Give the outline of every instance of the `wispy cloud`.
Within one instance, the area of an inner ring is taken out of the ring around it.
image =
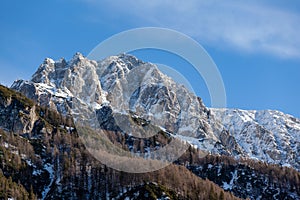
[[[204,1],[192,0],[188,1],[170,0],[163,1],[159,0],[143,1],[136,1],[132,0],[122,1],[107,1],[105,0],[100,2],[95,0],[83,0],[86,2],[102,8],[106,6],[110,7],[113,15],[126,16],[133,17],[138,25],[147,25],[169,27],[185,33],[194,37],[202,43],[220,47],[221,46],[230,47],[239,50],[250,52],[265,52],[276,56],[288,58],[300,58],[300,39],[298,35],[300,35],[300,14],[277,6],[272,6],[272,1],[261,3],[261,1],[235,1],[231,0],[225,1]]]

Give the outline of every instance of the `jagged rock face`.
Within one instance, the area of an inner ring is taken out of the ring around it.
[[[83,145],[70,118],[65,118],[58,113],[43,107],[39,107],[31,100],[18,93],[0,85],[0,180],[1,184],[0,191],[0,199],[121,199],[134,198],[137,193],[137,199],[142,199],[148,197],[152,199],[168,199],[169,195],[172,199],[208,199],[208,192],[212,187],[217,195],[221,194],[227,199],[238,199],[220,189],[220,188],[208,181],[196,177],[190,171],[183,167],[172,165],[165,169],[148,174],[135,173],[131,174],[109,168],[93,158]],[[152,145],[156,145],[157,141],[156,139]]]
[[[81,142],[73,125],[72,120],[64,118],[56,112],[38,106],[22,95],[0,85],[0,154],[1,165],[0,176],[3,172],[6,177],[11,177],[14,182],[23,185],[29,193],[31,187],[39,199],[119,199],[130,198],[138,194],[152,194],[152,190],[156,196],[161,198],[170,196],[185,195],[181,198],[201,199],[199,195],[208,194],[212,187],[212,183],[206,180],[199,181],[195,176],[191,176],[186,168],[173,165],[160,171],[149,174],[130,174],[112,170],[101,164],[88,153]],[[199,152],[193,148],[189,148],[185,156],[177,162],[187,163],[186,167],[200,177],[208,178],[228,190],[241,197],[250,197],[254,199],[283,199],[287,197],[291,199],[299,199],[300,192],[299,187],[300,174],[294,170],[287,168],[274,167],[260,163],[258,167],[248,167],[253,165],[241,165],[231,157],[227,158],[208,156],[199,161]],[[97,112],[106,111],[98,116],[111,116],[111,106],[104,106]],[[222,140],[229,144],[234,145],[228,131],[223,131]],[[105,123],[110,121],[109,117],[100,119]],[[225,195],[224,199],[231,199],[228,194],[222,191]],[[158,140],[154,140],[152,144],[155,149]],[[144,121],[136,118],[139,122],[144,123]],[[209,114],[209,118],[211,121],[213,116]],[[137,195],[139,199],[146,197]],[[209,199],[208,195],[202,199]],[[298,120],[291,118],[292,122]],[[112,131],[111,136],[116,137]],[[157,183],[163,184],[161,188]],[[194,187],[197,183],[200,187]],[[152,146],[148,144],[147,149]],[[176,191],[171,193],[171,189]],[[187,189],[191,193],[186,193]],[[125,140],[130,139],[128,136]]]
[[[107,99],[115,112],[122,112],[130,110],[134,112],[141,117],[152,122],[156,125],[161,126],[171,131],[182,135],[196,137],[208,137],[216,139],[211,128],[207,122],[207,114],[201,110],[207,110],[201,101],[182,86],[177,84],[168,77],[160,72],[155,65],[148,63],[144,63],[131,56],[126,55],[122,55],[118,57],[111,57],[99,63],[99,67],[98,74],[100,78],[102,87],[107,93]],[[100,69],[102,69],[102,75]]]
[[[89,60],[78,53],[68,62],[63,59],[56,61],[47,58],[32,77],[31,81],[16,81],[12,86],[12,88],[19,91],[37,101],[40,105],[47,106],[58,111],[64,115],[71,114],[78,117],[88,119],[95,113],[98,115],[102,113],[101,109],[106,109],[108,105],[114,113],[126,113],[133,112],[139,117],[151,122],[154,125],[162,127],[174,133],[188,137],[205,140],[196,144],[198,147],[209,151],[216,146],[223,151],[232,154],[232,145],[228,147],[220,141],[221,134],[224,128],[222,125],[212,127],[212,125],[218,123],[213,120],[213,116],[209,121],[209,110],[205,107],[200,98],[192,94],[183,86],[176,83],[171,79],[159,71],[156,66],[150,63],[145,63],[130,55],[123,54],[116,56],[112,56],[98,62]],[[107,116],[97,116],[97,118],[110,118]]]
[[[247,156],[253,158],[265,161],[269,163],[274,163],[284,165],[291,166],[299,170],[300,166],[300,144],[300,120],[278,111],[272,111],[268,110],[264,111],[248,111],[235,109],[212,109],[213,114],[215,115],[216,119],[221,121],[240,145]]]
[[[99,105],[102,103],[101,94],[101,85],[96,71],[97,63],[84,58],[81,54],[78,53],[74,55],[73,59],[68,62],[66,62],[63,58],[56,62],[55,63],[52,59],[46,58],[32,77],[33,78],[29,81],[18,80],[13,83],[12,88],[21,92],[28,97],[37,101],[40,105],[49,107],[65,115],[70,114],[72,107],[72,98],[75,98],[81,102],[87,104]]]
[[[14,98],[8,97],[10,98],[6,99],[0,96],[0,124],[3,129],[9,131],[14,132],[18,134],[29,133],[31,133],[34,127],[34,123],[36,122],[37,118],[35,111],[35,106],[31,106],[24,104],[22,104]],[[31,102],[28,103],[31,104]]]
[[[19,80],[13,83],[12,88],[24,94],[35,101],[40,105],[53,109],[65,116],[72,115],[75,119],[79,119],[93,127],[102,128],[119,136],[112,136],[118,140],[132,143],[138,140],[131,133],[143,126],[154,125],[152,130],[160,130],[167,135],[166,140],[174,137],[190,144],[197,149],[204,150],[212,154],[219,154],[233,156],[237,158],[244,157],[287,166],[291,166],[299,171],[300,133],[300,120],[276,111],[250,111],[223,109],[207,109],[200,98],[192,94],[184,87],[160,72],[155,65],[141,61],[132,56],[124,54],[109,57],[101,61],[92,61],[77,53],[70,61],[46,59],[29,81]],[[32,102],[26,107],[26,103],[19,104],[10,98],[0,99],[0,120],[1,128],[16,133],[29,133],[37,135],[46,135],[54,131],[47,129],[41,111],[37,112]],[[157,145],[156,139],[151,144],[146,141],[148,137],[144,136],[144,149],[151,151],[166,144]],[[119,115],[122,120],[126,118],[125,124],[131,120],[140,125],[135,128],[124,128],[118,119]],[[244,188],[243,181],[239,183],[238,187],[231,189],[224,183],[220,178],[220,186],[242,195],[238,192]],[[255,192],[260,186],[251,187],[247,192],[257,197],[260,192]],[[227,172],[234,177],[234,168]],[[45,159],[43,171],[48,171]],[[199,172],[200,166],[196,166],[195,175]],[[251,174],[246,174],[248,179],[252,180]],[[266,176],[262,176],[259,180],[264,180]],[[271,188],[275,196],[276,191]],[[215,168],[212,174],[219,169]],[[230,183],[233,178],[225,183]],[[205,174],[200,176],[207,178]],[[39,121],[36,116],[40,115]],[[56,117],[51,116],[48,120]],[[127,149],[131,150],[129,144]],[[210,170],[205,169],[203,173]]]
[[[35,100],[41,105],[49,107],[58,111],[64,115],[72,114],[75,118],[79,118],[93,126],[126,132],[115,116],[122,116],[126,115],[141,119],[175,134],[176,138],[186,141],[195,147],[216,154],[222,154],[240,157],[247,157],[277,164],[289,164],[299,170],[299,128],[299,120],[290,118],[286,116],[278,116],[282,120],[289,120],[279,126],[273,126],[273,120],[278,114],[270,112],[268,117],[259,112],[250,111],[244,114],[240,111],[232,112],[220,109],[207,109],[200,98],[191,93],[183,86],[176,83],[170,78],[160,72],[155,65],[141,61],[133,56],[124,54],[109,57],[101,61],[92,61],[78,53],[69,61],[62,60],[56,61],[47,58],[29,81],[16,81],[11,87],[16,90]],[[245,115],[252,120],[245,120]]]

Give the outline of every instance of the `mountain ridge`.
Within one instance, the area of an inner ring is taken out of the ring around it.
[[[174,199],[208,199],[210,194],[218,197],[222,196],[227,199],[238,199],[230,193],[226,192],[212,182],[199,178],[184,167],[171,164],[166,168],[153,172],[141,174],[133,174],[122,172],[109,168],[94,158],[85,148],[78,135],[71,118],[65,118],[55,111],[37,105],[31,100],[21,94],[0,85],[0,189],[0,198],[43,199],[120,199],[132,196],[131,191],[138,192],[145,197],[149,196],[149,199],[156,199],[161,196],[166,199],[171,197]],[[32,130],[24,129],[28,126],[28,122],[33,122]]]
[[[16,81],[12,86],[12,88],[37,101],[40,105],[47,106],[63,114],[75,114],[74,110],[87,107],[83,112],[88,113],[90,109],[98,110],[108,104],[114,112],[119,113],[133,111],[143,118],[151,121],[171,132],[176,132],[180,135],[201,139],[204,138],[203,142],[196,144],[204,150],[208,148],[211,149],[217,146],[215,151],[223,151],[231,154],[231,147],[226,147],[226,144],[221,144],[220,139],[221,135],[224,135],[222,124],[212,126],[208,123],[216,124],[219,123],[212,120],[207,120],[209,116],[208,110],[203,104],[201,99],[193,95],[185,88],[181,85],[179,85],[159,71],[156,66],[150,63],[145,63],[130,55],[122,54],[116,56],[112,56],[97,62],[91,61],[77,53],[66,65],[61,72],[61,61],[57,63],[48,59],[42,64],[34,75],[31,81]],[[75,98],[79,103],[75,109],[70,107]],[[59,68],[58,72],[54,70],[57,65]],[[138,89],[134,91],[131,91],[134,87]],[[53,78],[60,77],[59,81]],[[83,78],[86,74],[91,76]],[[219,135],[214,135],[215,131]]]
[[[110,140],[116,145],[131,153],[142,155],[146,158],[151,157],[156,150],[163,149],[170,141],[175,140],[188,144],[187,152],[182,156],[186,158],[181,163],[198,176],[208,178],[227,190],[233,191],[238,196],[244,198],[250,195],[251,198],[260,199],[260,194],[266,197],[272,196],[280,199],[286,194],[291,193],[290,198],[297,199],[299,186],[297,177],[293,181],[291,177],[287,183],[287,188],[281,184],[277,185],[269,176],[268,172],[260,172],[261,165],[252,172],[253,168],[236,164],[225,166],[221,163],[216,166],[207,163],[203,166],[198,164],[192,165],[193,161],[208,155],[219,156],[228,156],[237,161],[246,159],[255,160],[255,162],[265,162],[267,166],[271,164],[293,168],[299,171],[299,134],[300,120],[277,111],[253,111],[207,108],[200,98],[191,93],[183,86],[178,84],[158,70],[156,66],[150,63],[146,63],[133,56],[124,54],[109,57],[101,61],[91,61],[78,52],[69,62],[63,59],[57,61],[47,58],[40,66],[30,81],[17,80],[13,84],[11,88],[34,100],[38,105],[48,107],[60,113],[66,117],[74,117],[74,121],[80,119],[89,126],[103,129]],[[154,127],[158,132],[157,136],[137,135],[134,131],[146,127]],[[249,191],[241,190],[244,186],[241,180],[247,180],[250,184],[255,184],[252,179],[260,182],[266,191],[259,191],[259,186],[248,187]],[[222,169],[219,177],[211,174],[217,172]],[[282,191],[281,195],[276,195],[278,187]],[[230,183],[229,177],[234,180],[235,186]],[[279,167],[274,168],[278,171],[283,169]],[[121,123],[130,123],[133,127]],[[234,173],[238,173],[238,177],[234,177]],[[254,179],[250,173],[256,174]],[[263,182],[265,178],[269,183]]]
[[[291,142],[296,145],[291,152],[295,157],[287,157],[283,164],[279,155],[284,151],[277,152],[272,148],[279,146],[269,133],[270,137],[265,138],[269,144],[272,139],[273,145],[268,153],[263,151],[252,153],[245,141],[250,137],[247,137],[243,140],[239,137],[241,130],[236,131],[229,127],[228,120],[223,114],[221,118],[222,109],[207,108],[202,102],[202,100],[192,94],[185,88],[177,84],[158,70],[155,65],[141,61],[132,55],[122,54],[115,56],[111,56],[101,61],[92,61],[86,58],[81,53],[76,53],[70,61],[65,61],[63,58],[57,61],[47,58],[40,66],[30,81],[17,81],[13,83],[12,88],[21,92],[27,96],[35,100],[43,106],[47,106],[63,114],[74,114],[71,106],[73,98],[77,98],[80,102],[78,107],[91,107],[95,110],[99,110],[105,105],[111,107],[114,112],[122,113],[130,110],[138,113],[139,117],[156,123],[161,127],[172,132],[176,132],[177,138],[181,139],[188,142],[196,147],[213,153],[230,155],[240,157],[247,157],[261,160],[266,162],[292,166],[299,170],[299,161],[293,162],[293,159],[299,157],[297,153],[298,152],[300,139],[296,134],[291,135],[287,133],[287,137],[291,137]],[[130,87],[137,87],[132,83],[137,73],[139,75],[136,80],[139,84],[137,96],[134,97],[136,91],[131,91]],[[239,126],[247,126],[248,120],[243,120],[239,122]],[[180,120],[185,119],[180,125],[176,124],[179,116]],[[248,130],[247,133],[255,133],[255,130]],[[154,116],[161,112],[163,116]],[[241,109],[236,111],[240,113],[244,113]],[[296,120],[295,123],[298,126],[300,122]],[[264,138],[261,133],[259,138]],[[251,118],[249,113],[246,117]],[[252,144],[256,143],[253,138]],[[242,114],[238,118],[242,119]],[[242,142],[236,142],[237,139]],[[132,95],[129,100],[128,96]],[[87,112],[88,108],[83,111]],[[264,144],[266,141],[261,140]],[[169,119],[161,121],[166,118]]]
[[[267,160],[268,163],[273,163],[285,166],[291,166],[299,170],[299,166],[300,162],[299,157],[300,148],[299,144],[300,138],[300,120],[292,116],[279,111],[269,110],[263,110],[259,111],[253,110],[229,109],[211,109],[217,119],[221,121],[229,131],[230,131],[245,150],[250,157],[262,160]],[[264,158],[258,158],[254,155],[260,154],[259,157],[263,151],[267,151]],[[265,137],[264,143],[256,143],[258,138]],[[249,133],[254,133],[254,137],[249,137]]]

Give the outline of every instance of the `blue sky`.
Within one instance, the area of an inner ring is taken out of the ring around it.
[[[181,32],[193,38],[203,46],[215,62],[223,78],[227,94],[227,105],[231,108],[254,109],[276,109],[293,115],[300,118],[300,88],[300,1],[295,0],[279,1],[256,0],[252,1],[208,1],[196,0],[182,1],[176,0],[128,1],[89,0],[13,1],[2,2],[0,9],[0,22],[1,26],[0,37],[0,69],[1,67],[0,82],[5,85],[10,85],[14,79],[29,79],[41,62],[47,57],[58,59],[62,56],[69,60],[74,53],[78,51],[86,55],[100,42],[117,33],[133,28],[153,26],[173,29]],[[210,98],[204,82],[201,77],[195,75],[187,62],[173,55],[158,50],[144,50],[132,53],[145,61],[164,64],[174,67],[184,75],[190,82],[197,94],[202,97],[206,105],[210,106]]]

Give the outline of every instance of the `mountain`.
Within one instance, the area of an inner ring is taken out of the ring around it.
[[[65,115],[69,114],[75,116],[79,112],[78,118],[85,118],[90,120],[95,112],[102,121],[95,120],[87,122],[89,124],[116,127],[115,122],[108,121],[107,110],[112,110],[114,120],[116,120],[116,113],[128,115],[134,114],[138,117],[147,121],[172,133],[176,133],[175,137],[188,142],[196,147],[209,153],[239,157],[246,157],[272,163],[291,166],[299,170],[299,131],[300,124],[299,120],[288,115],[280,114],[276,111],[251,111],[215,109],[208,109],[202,102],[200,98],[191,93],[183,86],[178,84],[158,70],[156,66],[150,63],[146,63],[130,55],[122,54],[110,57],[98,62],[87,59],[77,52],[72,59],[68,62],[63,59],[57,61],[47,58],[34,74],[30,81],[16,81],[11,87],[16,90],[35,100],[40,106],[47,106]],[[277,123],[273,123],[274,119]]]
[[[61,127],[66,133],[75,132],[78,136],[74,145],[65,147],[56,139],[58,155],[68,155],[74,151],[78,151],[78,138],[88,138],[80,143],[89,151],[84,154],[90,153],[107,167],[113,164],[115,169],[127,172],[147,172],[162,168],[161,163],[175,163],[173,171],[177,171],[177,165],[184,166],[184,174],[197,182],[197,178],[188,174],[192,172],[200,178],[207,178],[227,190],[242,198],[261,199],[271,198],[276,199],[296,199],[300,197],[299,153],[299,120],[288,115],[274,111],[250,111],[223,109],[210,109],[205,106],[200,98],[191,93],[183,86],[177,83],[159,71],[155,65],[144,62],[131,55],[123,54],[109,57],[101,61],[89,60],[77,52],[69,62],[64,59],[54,61],[47,57],[29,81],[20,80],[13,82],[12,89],[18,91],[21,99],[25,99],[20,93],[31,99],[32,105],[41,108],[48,107],[40,115],[47,111],[49,115],[47,119],[55,123],[54,127]],[[43,124],[42,129],[35,129],[37,116],[34,111],[28,110],[25,116],[29,115],[26,119],[16,115],[8,128],[6,118],[12,113],[19,113],[10,111],[5,114],[0,124],[6,130],[20,135],[27,134],[30,141],[33,133],[38,134],[42,130],[47,132],[47,126]],[[61,176],[56,174],[49,176],[53,183],[49,187],[49,195],[61,195],[65,190],[75,191],[72,185],[78,176],[83,176],[83,181],[90,181],[91,174],[77,172],[72,175]],[[183,178],[176,173],[167,175],[177,179],[163,184],[168,186],[165,192],[170,190],[170,195],[178,191],[177,186],[172,182],[181,183]],[[134,181],[133,191],[139,190],[150,191],[159,196],[163,193],[153,191],[160,187],[144,184],[137,186],[138,181]],[[126,161],[121,158],[125,155],[128,159],[128,153],[137,156],[138,160],[131,159],[135,164],[128,168]],[[143,157],[155,161],[151,167],[147,168],[144,164]],[[49,166],[61,166],[63,156],[59,156],[59,163],[52,157],[55,162],[50,162]],[[94,152],[96,146],[88,146],[98,140],[97,147],[101,146],[100,156]],[[185,190],[185,198],[187,193],[197,199],[200,193]],[[78,165],[77,158],[72,157],[67,166]],[[123,197],[134,198],[135,192],[125,192]],[[107,156],[107,152],[117,154],[112,161]],[[91,188],[86,186],[79,194],[86,194]],[[104,179],[98,178],[97,180],[111,184],[116,184]],[[83,171],[87,171],[87,166],[95,166],[91,160]],[[65,174],[61,169],[57,168],[58,174]],[[68,137],[64,135],[63,140],[71,141]],[[160,172],[167,173],[168,169],[164,168]],[[210,198],[214,199],[215,195],[211,191]],[[50,139],[41,137],[44,142]],[[161,182],[152,179],[148,182]],[[117,173],[113,177],[122,176]],[[145,177],[157,176],[149,174]],[[115,179],[112,181],[122,184]],[[43,161],[45,170],[47,165]],[[140,181],[146,179],[142,176]],[[60,183],[63,179],[66,183]],[[79,160],[84,158],[79,156]],[[113,191],[113,186],[109,192]]]
[[[281,164],[279,165],[292,167],[298,170],[300,169],[300,120],[290,115],[277,111],[268,110],[258,111],[254,110],[250,111],[235,109],[211,109],[212,112],[217,120],[221,121],[226,128],[230,132],[237,142],[242,148],[245,154],[251,158],[261,160],[270,163]]]
[[[109,168],[94,158],[83,144],[74,125],[72,118],[64,117],[57,112],[38,105],[32,100],[19,93],[0,85],[0,199],[124,199],[128,198],[149,199],[208,199],[212,197],[216,198],[221,197],[225,199],[238,199],[230,193],[226,192],[211,181],[205,180],[198,177],[186,168],[182,166],[171,164],[165,168],[154,172],[144,173],[127,173]]]
[[[203,103],[201,99],[188,91],[183,85],[179,85],[170,78],[160,72],[155,65],[141,61],[131,55],[121,54],[117,56],[112,56],[98,62],[90,60],[77,53],[68,63],[63,58],[56,62],[48,58],[44,62],[38,69],[30,81],[19,80],[13,83],[12,88],[35,100],[40,106],[47,106],[65,115],[69,114],[76,118],[80,119],[92,126],[98,126],[99,123],[104,129],[115,129],[117,126],[113,121],[107,121],[109,118],[107,112],[111,111],[114,121],[118,120],[116,114],[131,116],[133,112],[136,117],[149,121],[154,125],[172,133],[176,133],[176,137],[180,139],[188,142],[207,152],[220,153],[228,155],[238,155],[241,151],[238,145],[225,129],[222,124],[215,120]],[[96,111],[98,120],[95,120],[94,114]],[[130,132],[132,135],[134,131],[126,130],[123,132]],[[125,124],[122,129],[129,129]]]

